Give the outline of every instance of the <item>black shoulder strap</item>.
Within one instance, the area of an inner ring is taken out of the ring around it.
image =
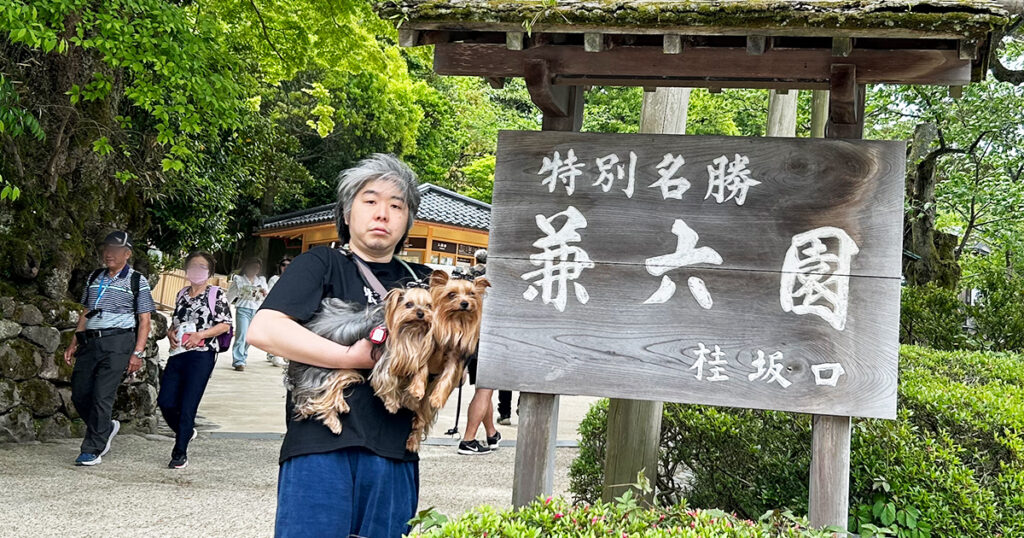
[[[87,282],[87,287],[91,286],[94,282],[102,273],[105,269],[101,268],[93,271],[90,276]]]
[[[137,271],[133,271],[131,278],[131,290],[133,295],[134,305],[134,311],[138,314],[138,307],[140,291],[141,281],[141,274]]]

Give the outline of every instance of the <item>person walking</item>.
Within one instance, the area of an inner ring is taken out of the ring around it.
[[[166,423],[175,433],[175,441],[168,468],[181,469],[188,465],[187,450],[190,442],[196,438],[195,419],[200,402],[215,365],[218,348],[217,338],[230,330],[232,319],[225,292],[218,287],[208,285],[208,280],[212,277],[215,265],[214,256],[202,251],[195,251],[186,256],[185,273],[190,284],[178,292],[167,337],[170,343],[170,355],[161,378],[158,405]]]
[[[377,538],[398,538],[410,532],[408,521],[415,516],[419,490],[419,454],[405,450],[415,413],[403,408],[392,414],[375,394],[368,378],[375,363],[368,338],[347,347],[316,335],[304,327],[326,298],[338,298],[356,304],[378,304],[384,299],[373,288],[392,289],[427,277],[431,270],[424,265],[406,262],[397,257],[410,231],[420,200],[416,176],[407,165],[392,155],[376,154],[340,174],[335,215],[339,240],[346,250],[318,246],[296,257],[254,317],[248,336],[251,344],[292,361],[319,367],[357,369],[368,381],[350,386],[344,395],[350,411],[340,415],[342,431],[335,435],[319,418],[296,419],[290,394],[285,398],[287,429],[281,449],[275,534],[278,538],[363,536]]]
[[[111,448],[111,443],[120,428],[119,422],[112,419],[113,406],[118,387],[125,373],[132,374],[142,366],[142,357],[150,331],[151,314],[156,310],[147,279],[128,264],[132,254],[132,246],[128,233],[116,230],[106,236],[101,247],[101,255],[104,267],[93,271],[87,279],[81,302],[85,307],[79,318],[74,337],[63,356],[68,365],[74,363],[71,379],[72,402],[86,425],[86,432],[75,465],[86,466],[98,465]]]
[[[284,256],[278,263],[277,270],[277,274],[271,276],[268,283],[269,289],[272,291],[275,285],[279,280],[281,276],[292,261],[292,257],[288,256]],[[281,367],[285,367],[287,363],[286,359],[267,352],[267,360],[274,366]]]
[[[231,281],[227,295],[227,300],[235,306],[235,341],[232,350],[232,365],[236,371],[244,371],[250,345],[246,340],[246,336],[251,320],[269,292],[269,287],[264,277],[260,274],[262,270],[262,261],[258,258],[250,258],[244,262],[238,272],[232,275]]]

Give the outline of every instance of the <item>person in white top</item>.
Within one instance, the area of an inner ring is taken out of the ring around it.
[[[272,289],[292,260],[292,256],[284,256],[279,262],[277,268],[277,273],[269,278],[269,289]],[[273,366],[282,367],[287,366],[287,360],[282,357],[267,353],[267,359]]]
[[[269,287],[265,277],[261,276],[262,266],[261,260],[257,258],[251,258],[242,264],[238,272],[232,275],[227,295],[228,301],[236,306],[235,321],[235,340],[232,350],[232,365],[236,371],[244,371],[249,347],[245,337],[251,320],[269,292]]]

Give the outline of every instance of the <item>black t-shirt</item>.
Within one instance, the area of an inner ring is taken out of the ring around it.
[[[418,461],[418,454],[404,450],[412,428],[413,412],[404,408],[393,414],[387,411],[383,403],[374,393],[369,383],[363,383],[346,390],[346,400],[351,410],[341,415],[342,433],[336,436],[319,419],[294,420],[291,394],[286,399],[286,420],[287,430],[280,453],[280,464],[293,457],[354,447],[365,448],[381,456],[402,461]],[[341,251],[326,247],[316,247],[294,259],[262,304],[261,308],[282,312],[303,324],[309,321],[320,307],[322,299],[330,297],[361,304],[369,304],[374,302],[370,289],[364,282],[354,261]],[[373,273],[387,289],[402,286],[413,279],[407,269],[396,259],[388,263],[367,263]],[[429,275],[431,270],[422,264],[409,264],[419,279]],[[371,370],[362,370],[363,377],[368,377]]]

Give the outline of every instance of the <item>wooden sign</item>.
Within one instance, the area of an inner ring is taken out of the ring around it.
[[[589,395],[767,409],[819,414],[895,418],[905,151],[903,142],[546,132],[502,132],[499,137],[487,277],[493,285],[484,306],[479,372],[480,386],[544,393]]]

